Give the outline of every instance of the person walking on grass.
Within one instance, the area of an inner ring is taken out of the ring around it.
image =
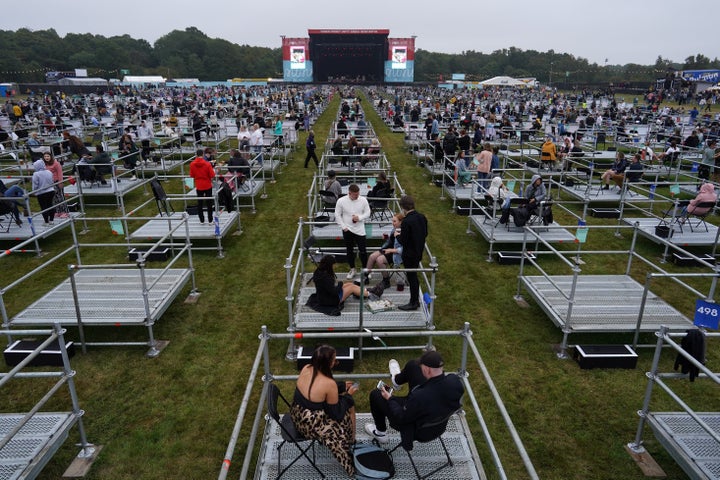
[[[307,153],[304,164],[304,168],[308,167],[309,160],[312,158],[314,161],[317,167],[319,167],[319,162],[317,156],[315,152],[316,148],[315,137],[314,131],[311,130],[308,135],[308,137],[306,141],[306,145]]]

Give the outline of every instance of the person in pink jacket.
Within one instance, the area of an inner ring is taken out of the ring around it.
[[[717,202],[717,196],[714,185],[711,183],[705,183],[700,187],[700,191],[694,199],[690,201],[688,205],[684,207],[681,213],[682,215],[682,222],[684,223],[686,217],[691,214],[694,215],[703,215],[710,211],[713,207],[698,207],[699,204],[707,202]]]

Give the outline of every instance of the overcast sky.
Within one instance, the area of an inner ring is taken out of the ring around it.
[[[0,29],[14,31],[22,27],[37,30],[54,28],[61,37],[69,33],[92,33],[108,37],[125,34],[154,43],[161,35],[194,26],[210,37],[225,39],[234,43],[277,48],[281,45],[280,36],[307,37],[308,29],[337,28],[390,29],[390,37],[417,36],[416,48],[436,52],[455,53],[470,50],[486,53],[515,46],[519,49],[568,53],[601,65],[635,63],[645,65],[654,64],[658,56],[678,62],[699,53],[711,59],[720,57],[720,43],[718,39],[720,4],[717,0],[692,0],[681,2],[666,0],[547,0],[484,1],[370,0],[335,2],[323,0],[298,1],[280,0],[263,1],[183,0],[122,0],[115,2],[100,0],[22,0],[0,17]]]

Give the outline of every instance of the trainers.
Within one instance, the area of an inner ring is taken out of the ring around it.
[[[134,174],[130,179],[132,181],[138,180],[137,179],[137,178]]]
[[[395,359],[391,359],[388,364],[390,374],[393,377],[401,372],[400,365],[399,367],[399,362]]]
[[[355,276],[355,272],[356,272],[355,268],[351,268],[349,272],[348,273],[346,278],[349,280],[353,279]]]
[[[395,389],[397,390],[401,388],[396,382],[395,378],[401,371],[399,363],[396,359],[391,359],[388,364],[389,370],[391,377],[392,383]]]
[[[367,434],[371,436],[375,440],[380,443],[387,443],[389,439],[388,440],[388,435],[384,432],[377,431],[374,424],[370,423],[365,425],[365,430]]]

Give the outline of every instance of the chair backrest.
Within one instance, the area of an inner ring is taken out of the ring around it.
[[[644,173],[644,171],[642,170],[626,170],[625,174],[625,178],[629,183],[637,182],[641,180]]]
[[[279,388],[273,383],[269,383],[268,387],[267,398],[267,405],[268,413],[276,422],[280,423],[280,418],[277,405],[280,394]]]
[[[12,198],[13,199],[2,197],[0,197],[0,215],[6,215],[10,214],[14,212],[12,204],[9,202],[16,202],[16,199]]]
[[[167,195],[157,178],[153,178],[150,182],[151,189],[156,200],[159,201],[163,201],[167,199]]]
[[[424,443],[437,439],[446,431],[447,425],[450,419],[459,410],[453,410],[445,415],[416,422],[413,428],[401,430],[401,443],[404,449],[409,451],[413,449],[413,441]]]
[[[331,191],[327,190],[319,190],[318,192],[324,202],[328,204],[333,204],[337,201],[337,197],[335,193]]]
[[[306,251],[310,251],[314,246],[316,242],[316,237],[315,239],[314,235],[310,235],[303,243],[303,249]]]
[[[698,217],[705,217],[709,215],[713,212],[714,208],[716,205],[716,201],[707,201],[705,202],[700,202],[696,204],[691,215]],[[701,212],[696,213],[698,210]]]

